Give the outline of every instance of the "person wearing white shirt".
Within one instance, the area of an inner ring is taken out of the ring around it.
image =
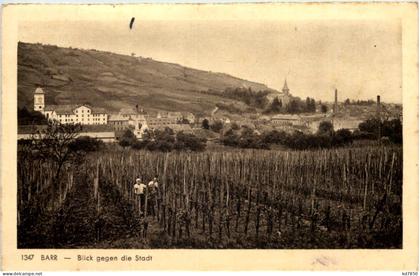
[[[144,183],[142,183],[140,178],[138,178],[137,177],[136,182],[134,185],[134,193],[136,198],[136,202],[138,202],[138,203],[140,214],[143,212],[145,199],[145,191],[147,187]]]
[[[153,216],[157,215],[156,214],[155,211],[155,207],[157,204],[157,200],[158,186],[157,175],[156,177],[155,177],[148,183],[148,187],[150,202],[150,204],[148,204],[148,210],[150,210],[150,214]]]

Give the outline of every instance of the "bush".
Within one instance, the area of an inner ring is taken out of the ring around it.
[[[136,141],[130,146],[134,149],[138,150],[145,149],[148,143],[148,141],[146,140],[144,141]]]
[[[207,129],[208,130],[210,126],[209,125],[209,121],[206,119],[205,118],[202,122],[202,127],[203,129]]]
[[[222,121],[218,120],[219,121],[215,121],[212,125],[211,123],[210,128],[213,132],[219,133],[222,128],[223,130],[223,125]]]
[[[283,131],[273,130],[272,131],[264,133],[262,138],[265,143],[281,144],[285,144],[287,137],[287,133]]]
[[[88,136],[81,136],[77,138],[69,145],[69,149],[73,151],[77,151],[92,152],[101,150],[105,146],[103,141],[98,139],[92,138]]]
[[[403,136],[402,129],[402,125],[400,120],[398,119],[388,121],[384,121],[382,125],[382,131],[381,129],[382,136],[388,137],[391,142],[401,144],[403,139],[402,134]]]
[[[169,152],[173,150],[182,150],[201,151],[205,149],[206,143],[206,138],[199,138],[192,134],[184,134],[182,131],[175,135],[172,129],[167,128],[162,131],[156,131],[149,137],[142,141],[137,141],[131,145],[132,148],[137,150],[144,149],[151,151],[158,151]]]
[[[394,143],[401,144],[402,142],[402,124],[400,119],[396,119],[381,121],[375,118],[371,118],[359,124],[359,128],[360,132],[358,138],[359,139],[363,138],[368,139],[377,139],[378,137],[379,129],[381,132],[381,137],[388,137],[390,141]],[[360,133],[369,133],[361,137],[360,138]]]
[[[127,129],[124,133],[119,140],[119,145],[121,145],[123,147],[127,147],[132,145],[138,140],[132,131],[133,130]]]
[[[353,141],[353,137],[351,132],[347,129],[339,129],[339,130],[335,132],[333,140],[335,145],[342,145],[350,143]]]
[[[242,129],[241,134],[237,134],[231,129],[224,134],[221,140],[222,144],[229,146],[244,148],[263,149],[269,149],[269,144],[264,140],[262,136],[255,134],[252,129],[246,127]]]
[[[181,132],[176,135],[176,142],[174,148],[178,149],[176,150],[188,149],[192,151],[201,151],[205,149],[206,143],[206,139],[201,139],[192,134],[185,134]]]
[[[332,123],[328,121],[323,121],[319,124],[318,133],[320,135],[333,135],[334,133],[334,128]]]

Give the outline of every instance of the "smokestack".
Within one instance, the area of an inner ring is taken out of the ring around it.
[[[376,113],[376,117],[379,122],[378,127],[378,140],[382,139],[381,138],[381,110],[380,95],[377,95],[377,102]]]
[[[335,94],[334,109],[334,113],[337,113],[338,109],[338,92],[336,88],[335,90]]]

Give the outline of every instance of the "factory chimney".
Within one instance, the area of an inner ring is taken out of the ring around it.
[[[338,92],[336,88],[335,90],[335,98],[333,111],[335,115],[338,111]]]
[[[377,137],[379,141],[381,138],[381,110],[380,95],[377,95],[377,101],[376,112],[376,116],[378,123]]]

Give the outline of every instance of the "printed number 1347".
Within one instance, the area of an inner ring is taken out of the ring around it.
[[[34,256],[34,254],[25,254],[21,255],[22,260],[25,261],[29,261],[33,260]]]

